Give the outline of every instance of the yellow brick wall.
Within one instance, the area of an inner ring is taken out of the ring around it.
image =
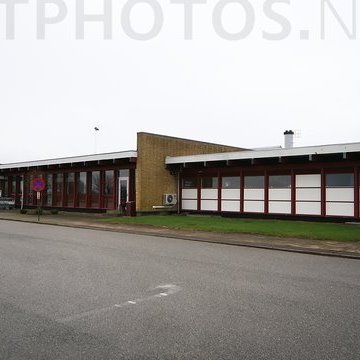
[[[171,175],[165,166],[165,160],[166,156],[177,156],[236,151],[241,150],[239,148],[196,141],[146,133],[137,133],[137,147],[138,154],[136,176],[136,207],[137,211],[153,211],[153,205],[162,205],[162,198],[164,193],[177,193],[177,180],[176,176]]]

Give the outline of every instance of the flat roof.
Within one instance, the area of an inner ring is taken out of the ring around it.
[[[291,157],[315,155],[320,155],[342,153],[360,152],[360,143],[348,143],[344,144],[323,145],[303,147],[274,149],[230,152],[210,154],[197,155],[170,157],[166,157],[166,165],[194,163],[217,161],[240,160],[247,160],[271,158]]]
[[[137,158],[137,151],[124,151],[122,152],[118,152],[98,154],[69,157],[60,158],[44,160],[40,160],[24,162],[10,163],[4,164],[0,164],[0,170],[11,169],[17,169],[24,168],[45,166],[52,165],[59,165],[81,163],[92,162],[96,161],[111,160],[131,158]]]

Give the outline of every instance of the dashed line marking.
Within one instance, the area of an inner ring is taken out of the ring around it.
[[[159,298],[166,297],[174,294],[180,291],[181,287],[171,284],[167,284],[165,285],[160,285],[154,288],[155,289],[150,289],[150,291],[158,289],[161,291],[160,293],[153,295],[147,297],[130,300],[120,304],[116,304],[112,306],[106,307],[100,309],[96,309],[85,312],[75,315],[63,318],[58,320],[58,322],[63,323],[80,320],[84,319],[84,318],[104,313],[114,309],[114,308],[119,309],[131,305],[135,305]]]

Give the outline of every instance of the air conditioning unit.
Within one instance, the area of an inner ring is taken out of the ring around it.
[[[176,205],[177,203],[177,195],[175,194],[164,194],[163,197],[163,204],[166,205]]]

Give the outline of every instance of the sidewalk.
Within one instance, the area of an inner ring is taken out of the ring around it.
[[[107,215],[95,214],[62,213],[55,215],[41,215],[39,224],[44,224],[98,230],[164,237],[189,240],[250,247],[294,252],[301,253],[342,257],[347,258],[360,259],[360,242],[346,242],[324,241],[289,238],[281,238],[241,234],[235,234],[195,231],[177,230],[139,225],[113,224],[105,223],[100,220]],[[14,211],[0,211],[0,220],[7,220],[34,223],[38,223],[37,215],[20,214],[18,210]]]

